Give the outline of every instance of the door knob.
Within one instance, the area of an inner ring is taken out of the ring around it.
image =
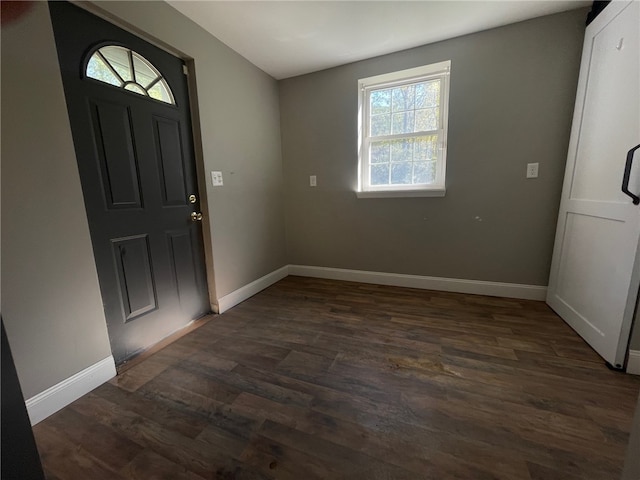
[[[198,212],[192,212],[190,216],[192,221],[194,222],[199,221],[201,221],[203,217],[202,213]]]

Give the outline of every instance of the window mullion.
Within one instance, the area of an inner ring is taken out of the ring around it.
[[[126,83],[124,79],[122,77],[115,69],[102,53],[98,51],[96,52],[98,56],[121,83],[120,87]]]
[[[439,135],[442,133],[442,129],[436,129],[438,130],[425,131],[397,134],[383,135],[371,137],[366,137],[370,142],[377,141],[389,141],[410,138],[435,135]]]
[[[145,88],[147,91],[157,84],[162,78],[161,76],[157,76],[152,82],[148,84]]]
[[[136,73],[133,60],[133,55],[131,50],[129,50],[128,53],[128,58],[129,66],[131,71],[132,81],[137,84]]]

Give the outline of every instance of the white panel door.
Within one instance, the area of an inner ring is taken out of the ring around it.
[[[628,155],[631,162],[628,190],[640,196],[640,149],[627,155],[640,141],[640,2],[613,2],[587,27],[584,46],[571,135],[554,249],[547,303],[609,363],[618,368],[623,367],[640,279],[640,258],[638,254],[640,231],[640,207],[634,204],[631,197],[622,192],[623,177]]]

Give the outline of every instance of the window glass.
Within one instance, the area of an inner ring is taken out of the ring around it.
[[[148,88],[160,75],[155,68],[151,65],[144,59],[134,52],[132,56],[133,60],[134,68],[136,76],[136,82],[143,86],[143,87]]]
[[[358,192],[372,197],[376,193],[394,192],[393,196],[399,196],[397,192],[427,192],[424,194],[444,194],[448,103],[448,93],[450,61],[359,80],[360,96],[360,134],[359,183]]]
[[[167,103],[174,103],[172,95],[168,88],[166,84],[162,82],[158,82],[152,87],[147,91],[148,95],[153,98]]]
[[[131,91],[139,94],[144,95],[146,94],[145,90],[139,85],[135,83],[129,83],[124,86],[125,90]]]
[[[87,76],[118,87],[122,86],[123,83],[99,56],[95,55],[90,58],[87,67]]]
[[[156,68],[152,64],[139,54],[125,47],[109,45],[94,51],[87,64],[85,75],[90,78],[166,103],[175,105],[175,100],[169,85]]]
[[[102,56],[111,66],[125,82],[133,80],[132,69],[129,62],[129,50],[122,47],[114,46],[107,46],[100,49],[99,51]]]

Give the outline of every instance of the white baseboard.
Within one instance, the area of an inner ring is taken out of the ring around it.
[[[222,313],[237,305],[247,299],[289,275],[289,266],[284,266],[222,297],[218,299],[218,313]]]
[[[535,300],[546,300],[547,286],[542,286],[447,278],[365,271],[300,265],[289,265],[289,274],[292,275],[358,282],[385,285],[452,292]]]
[[[546,299],[547,286],[542,286],[447,278],[354,270],[324,267],[297,265],[287,265],[256,280],[218,299],[217,313],[222,313],[228,310],[287,276],[292,275],[367,283],[423,289],[523,299],[540,300]]]
[[[46,418],[112,378],[116,375],[115,363],[113,357],[109,356],[55,385],[32,397],[25,402],[32,426]]]
[[[640,350],[630,350],[628,360],[626,371],[629,374],[640,375]]]

